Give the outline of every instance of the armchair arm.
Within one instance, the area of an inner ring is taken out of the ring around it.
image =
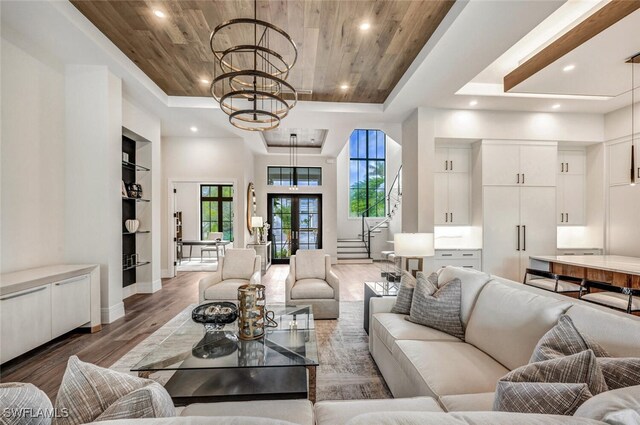
[[[257,272],[261,272],[262,268],[261,258],[260,254],[255,256],[253,272],[255,273]]]
[[[334,292],[334,299],[339,302],[340,299],[340,290],[339,279],[331,269],[331,255],[325,255],[325,268],[326,280],[329,285],[333,288]]]
[[[261,272],[259,269],[258,271],[252,274],[250,278],[249,284],[255,285],[261,283]]]
[[[199,301],[201,304],[204,300],[204,294],[207,288],[219,283],[222,281],[222,273],[224,257],[221,257],[219,261],[218,267],[216,272],[209,276],[204,278],[199,281]]]
[[[291,255],[290,258],[289,273],[286,279],[285,284],[285,301],[288,305],[291,301],[291,291],[295,283],[295,277],[296,273],[295,268],[295,255]]]

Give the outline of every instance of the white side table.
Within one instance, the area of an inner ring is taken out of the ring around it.
[[[248,248],[252,248],[255,250],[256,254],[261,256],[261,271],[264,275],[268,269],[271,265],[271,247],[272,241],[268,241],[265,243],[249,243],[245,246]]]

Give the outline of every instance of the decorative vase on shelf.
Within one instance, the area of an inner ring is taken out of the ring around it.
[[[125,227],[129,233],[135,233],[138,229],[140,224],[139,220],[135,219],[129,219],[125,221]]]

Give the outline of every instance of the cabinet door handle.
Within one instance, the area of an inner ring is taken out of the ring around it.
[[[565,222],[568,223],[569,223],[569,213],[565,213]]]
[[[523,247],[522,251],[526,251],[526,225],[524,225],[522,226],[523,230]]]
[[[42,286],[33,290],[14,295],[11,295],[0,299],[0,301],[3,301],[21,297],[27,295],[41,291],[46,289],[46,286]]]
[[[450,163],[450,170],[452,171],[454,170],[453,165],[453,161],[449,161]]]
[[[522,184],[525,184],[525,175],[523,172],[522,177]]]
[[[518,225],[516,226],[517,230],[517,251],[520,251],[520,225]]]
[[[561,163],[561,172],[564,172],[564,163]]]
[[[450,213],[450,222],[453,223],[453,213]]]
[[[64,281],[58,282],[55,283],[55,286],[62,286],[67,284],[76,282],[82,280],[87,276],[85,275],[69,279]]]
[[[452,257],[453,254],[443,254],[440,256],[445,257]]]
[[[520,184],[520,175],[518,172],[517,177],[517,183]]]
[[[447,171],[449,169],[448,166],[448,162],[449,161],[445,160],[445,170]]]
[[[564,213],[561,213],[561,223],[564,223]]]
[[[565,163],[566,165],[566,172],[569,172],[569,163]]]
[[[445,222],[448,222],[448,213],[445,212]]]

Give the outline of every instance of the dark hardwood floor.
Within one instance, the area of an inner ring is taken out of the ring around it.
[[[64,372],[68,358],[75,354],[82,360],[104,367],[108,367],[189,305],[198,301],[198,281],[209,273],[201,272],[180,272],[176,278],[163,279],[163,289],[153,294],[142,294],[134,295],[124,300],[126,316],[110,324],[104,325],[101,331],[93,334],[78,332],[72,332],[62,336],[5,364],[0,367],[0,382],[27,382],[32,383],[47,393],[50,398],[54,400]],[[363,281],[368,280],[377,280],[380,275],[380,267],[375,264],[334,265],[334,270],[341,281],[341,301],[357,301],[363,299]],[[288,271],[288,266],[274,264],[263,278],[263,282],[267,287],[267,300],[284,301],[284,284]]]

